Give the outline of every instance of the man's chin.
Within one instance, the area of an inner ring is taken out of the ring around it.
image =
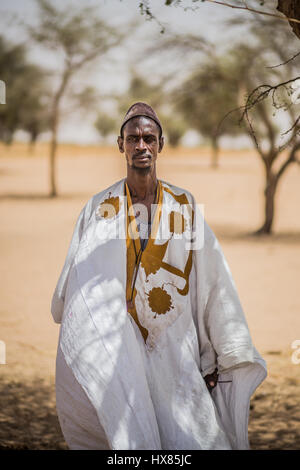
[[[141,163],[143,162],[138,163],[140,162],[133,161],[132,166],[131,168],[137,171],[149,171],[151,168],[151,162],[150,160],[146,162]]]
[[[137,166],[133,165],[131,168],[138,173],[142,174],[146,174],[150,172],[151,170],[151,165],[142,167],[143,166]]]

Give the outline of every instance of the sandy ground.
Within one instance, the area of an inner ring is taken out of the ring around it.
[[[47,199],[48,177],[47,145],[39,144],[33,156],[28,156],[26,146],[17,143],[8,150],[0,145],[0,249],[1,265],[0,340],[6,343],[6,364],[0,364],[0,448],[49,449],[66,449],[56,416],[54,379],[56,350],[59,330],[59,326],[53,322],[50,312],[51,297],[63,263],[76,219],[82,207],[89,198],[125,175],[124,157],[115,149],[94,147],[61,146],[58,157],[58,199]],[[271,237],[256,238],[250,234],[263,222],[263,171],[258,157],[251,151],[222,151],[219,169],[214,171],[209,167],[209,151],[205,149],[166,149],[159,157],[157,174],[160,178],[190,190],[204,207],[206,219],[218,237],[232,271],[255,345],[267,362],[269,375],[252,397],[249,428],[250,443],[253,449],[300,449],[300,412],[299,401],[300,365],[292,362],[292,342],[300,338],[300,301],[299,290],[300,268],[300,167],[290,167],[279,185],[276,203],[275,234]]]

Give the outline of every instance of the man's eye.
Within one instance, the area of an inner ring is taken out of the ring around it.
[[[154,140],[155,139],[151,136],[146,136],[144,139],[145,142],[148,143],[152,143]]]

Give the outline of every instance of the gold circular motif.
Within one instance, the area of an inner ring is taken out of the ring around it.
[[[164,314],[171,309],[172,305],[172,301],[171,296],[167,293],[165,289],[157,287],[155,287],[151,289],[151,290],[148,294],[148,302],[150,307],[152,311],[158,314]]]

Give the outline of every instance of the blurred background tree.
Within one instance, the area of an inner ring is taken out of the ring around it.
[[[131,66],[130,73],[130,80],[128,88],[126,92],[120,95],[116,95],[115,98],[117,102],[118,112],[123,116],[134,102],[143,101],[147,102],[159,112],[165,104],[162,91],[161,83],[154,84],[147,81],[143,76],[139,75],[137,71]]]
[[[50,197],[57,196],[55,163],[57,146],[57,135],[60,121],[61,103],[68,89],[71,79],[80,71],[97,58],[105,56],[107,52],[120,43],[122,37],[121,33],[104,22],[93,7],[72,7],[68,5],[63,8],[58,8],[49,0],[36,0],[38,7],[38,24],[34,26],[27,26],[32,39],[49,51],[54,51],[57,56],[62,55],[62,67],[56,66],[56,86],[53,93],[50,108],[50,128],[51,132],[50,153]]]
[[[228,80],[223,71],[222,57],[211,56],[210,58],[200,64],[197,70],[190,75],[173,93],[174,99],[178,112],[181,112],[189,126],[193,128],[210,141],[212,149],[211,164],[212,168],[217,168],[218,164],[219,146],[219,139],[224,135],[236,136],[242,132],[241,127],[237,124],[237,120],[230,117],[224,121],[224,125],[220,127],[220,123],[224,116],[231,110],[236,107],[236,89],[234,83]]]
[[[300,121],[299,104],[290,99],[295,90],[292,85],[299,79],[298,73],[300,61],[299,54],[294,52],[299,46],[298,39],[282,20],[274,16],[256,15],[247,16],[242,19],[233,17],[228,23],[229,28],[243,25],[247,34],[247,42],[239,41],[224,50],[218,57],[208,50],[205,59],[200,61],[191,74],[179,84],[173,92],[173,100],[177,108],[191,127],[210,140],[212,147],[212,166],[216,168],[218,160],[219,138],[225,135],[236,136],[245,133],[251,140],[264,166],[265,181],[264,198],[264,222],[255,234],[271,234],[275,212],[275,196],[279,181],[291,163],[298,162]],[[270,0],[263,2],[271,11],[274,6]],[[166,5],[187,3],[186,2],[166,2]],[[277,115],[281,112],[280,125]],[[287,128],[282,129],[282,120]],[[188,48],[193,49],[192,45],[186,44]],[[169,37],[165,44],[170,44]]]
[[[105,140],[109,135],[113,133],[117,133],[119,130],[117,124],[117,120],[109,114],[104,112],[98,112],[97,118],[95,122],[95,127],[101,136]]]
[[[31,66],[28,70],[24,77],[24,82],[27,86],[28,90],[22,101],[22,106],[19,106],[20,118],[20,123],[19,128],[29,134],[29,140],[28,151],[30,155],[34,152],[35,144],[40,134],[50,130],[50,119],[49,106],[51,95],[50,97],[48,78],[44,70],[35,66]]]
[[[290,24],[295,35],[300,39],[300,7],[299,0],[278,0],[277,4],[272,0],[248,0],[248,2],[242,0],[233,2],[217,0],[192,0],[193,5],[192,7],[189,0],[164,0],[164,5],[169,6],[180,6],[185,10],[192,9],[196,11],[200,4],[205,2],[210,3],[214,3],[219,6],[220,5],[237,10],[243,10],[250,13],[255,13],[256,15],[265,16],[287,20]],[[159,18],[154,15],[151,8],[150,0],[141,0],[139,3],[139,8],[142,15],[146,15],[147,19],[153,19],[159,22]],[[278,15],[277,11],[281,12],[287,18],[284,18],[280,15]],[[267,9],[259,8],[263,6],[267,6]],[[165,32],[163,27],[161,32]]]
[[[115,99],[117,103],[118,115],[124,115],[132,104],[139,101],[146,102],[152,106],[160,116],[160,118],[163,123],[163,129],[164,133],[167,138],[167,142],[171,147],[175,147],[179,145],[180,141],[187,129],[186,121],[177,113],[174,113],[174,108],[171,103],[172,101],[172,96],[164,89],[163,79],[158,80],[155,84],[138,74],[138,73],[132,66],[131,71],[131,76],[129,86],[126,93],[116,96]]]
[[[36,140],[38,135],[49,127],[49,119],[47,107],[48,87],[46,79],[45,71],[39,67],[30,63],[27,58],[27,50],[25,45],[17,45],[9,43],[2,35],[0,38],[0,75],[2,80],[7,84],[6,89],[6,104],[0,106],[0,139],[8,145],[12,143],[16,131],[22,129],[30,134],[30,143],[33,144]]]
[[[137,48],[139,53],[130,60],[128,89],[109,97],[114,100],[114,110],[105,112],[98,91],[80,82],[80,86],[74,94],[72,87],[75,78],[98,58],[104,59],[125,37],[120,28],[113,28],[99,17],[99,11],[91,7],[60,7],[52,0],[35,0],[38,12],[34,26],[28,26],[27,30],[39,49],[53,54],[55,65],[47,70],[28,62],[25,45],[12,45],[2,37],[0,41],[0,76],[9,86],[7,90],[7,105],[0,107],[0,139],[7,143],[11,142],[17,130],[22,129],[30,135],[31,148],[42,131],[50,130],[51,137],[49,157],[50,195],[57,195],[55,163],[59,125],[66,115],[64,107],[67,101],[73,112],[79,113],[85,109],[88,114],[97,106],[98,115],[94,121],[96,128],[104,139],[119,129],[116,123],[134,101],[146,101],[156,109],[162,119],[168,143],[172,146],[178,145],[187,130],[193,128],[203,137],[212,143],[212,167],[218,166],[218,152],[222,137],[246,135],[251,139],[264,166],[265,182],[265,221],[257,233],[271,233],[275,210],[275,196],[279,180],[290,165],[298,159],[300,113],[298,101],[294,99],[300,61],[298,50],[297,28],[293,22],[294,34],[287,21],[279,20],[272,15],[279,16],[271,0],[263,2],[266,9],[273,12],[270,16],[257,14],[234,15],[227,26],[231,31],[237,26],[243,29],[247,42],[237,39],[228,45],[224,43],[220,52],[204,37],[189,32],[159,35],[152,41]],[[153,60],[156,56],[160,63],[147,72],[144,68],[144,61]],[[165,2],[165,5],[187,5],[184,0]],[[259,5],[259,1],[251,0],[246,5]],[[173,68],[164,67],[165,62]],[[147,6],[150,2],[139,2]],[[144,10],[150,16],[152,11]],[[246,3],[238,2],[241,7]]]
[[[164,131],[167,136],[167,141],[170,146],[174,148],[179,146],[182,138],[188,129],[188,124],[185,118],[180,115],[174,108],[174,110],[170,109],[168,114],[161,113],[161,119],[164,124]]]
[[[271,234],[275,212],[275,197],[279,181],[290,165],[299,161],[297,156],[300,148],[300,123],[299,118],[300,106],[299,101],[293,99],[294,89],[292,85],[295,81],[295,77],[300,64],[300,58],[295,52],[299,46],[298,40],[286,26],[283,22],[272,18],[259,17],[250,21],[250,32],[254,39],[251,46],[244,43],[237,44],[228,51],[229,57],[228,81],[232,82],[238,91],[238,104],[241,108],[244,128],[251,139],[263,164],[265,178],[264,201],[264,221],[261,227],[257,230],[256,234]],[[281,123],[277,118],[281,113]],[[285,129],[281,129],[283,120]]]

